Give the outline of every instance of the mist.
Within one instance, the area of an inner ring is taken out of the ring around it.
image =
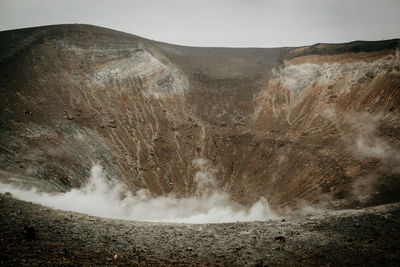
[[[385,114],[364,112],[350,113],[345,115],[345,121],[350,127],[350,133],[342,133],[342,139],[347,143],[347,148],[353,155],[356,159],[365,160],[376,161],[376,170],[367,174],[362,175],[353,181],[351,191],[352,195],[362,204],[366,203],[375,196],[380,194],[378,188],[384,182],[383,177],[383,173],[398,175],[400,172],[400,151],[398,147],[391,142],[391,138],[380,128],[385,125],[390,118],[386,117]]]
[[[132,193],[121,182],[108,180],[101,166],[96,164],[92,167],[90,177],[85,185],[78,189],[73,189],[69,192],[53,194],[42,192],[35,188],[27,190],[8,184],[0,184],[0,193],[10,192],[15,198],[40,204],[49,207],[69,211],[73,211],[101,217],[139,221],[185,223],[212,223],[265,220],[277,219],[276,215],[272,212],[267,201],[263,198],[247,208],[231,202],[229,194],[218,188],[215,176],[215,171],[209,165],[207,160],[198,159],[192,162],[199,170],[193,179],[197,184],[197,191],[192,197],[184,198],[179,198],[172,193],[165,196],[154,196],[148,189],[142,189]]]

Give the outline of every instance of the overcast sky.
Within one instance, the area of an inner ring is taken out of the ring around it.
[[[343,42],[357,40],[374,40],[400,38],[400,0],[211,0],[71,0],[0,0],[0,30],[4,30],[52,24],[75,23],[91,24],[119,30],[155,40],[176,44],[195,46],[256,47],[299,46],[323,42]]]

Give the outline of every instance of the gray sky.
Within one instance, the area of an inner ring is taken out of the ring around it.
[[[176,44],[196,46],[260,47],[293,46],[307,45],[321,42],[344,42],[356,40],[374,40],[400,38],[400,0],[211,0],[68,0],[0,0],[0,30],[12,29],[44,25],[70,23],[86,23],[123,31],[151,39]]]

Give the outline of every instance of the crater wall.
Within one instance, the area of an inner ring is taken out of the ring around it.
[[[87,25],[59,25],[0,32],[0,176],[2,180],[29,186],[33,184],[47,191],[64,191],[81,185],[89,175],[90,167],[97,163],[103,166],[109,178],[121,180],[133,190],[147,188],[157,195],[173,192],[179,196],[190,196],[196,189],[194,160],[200,158],[208,159],[215,170],[219,185],[239,203],[250,204],[263,196],[275,208],[325,201],[338,207],[384,203],[398,200],[400,160],[400,119],[399,115],[400,87],[400,40],[338,44],[320,44],[297,48],[202,48],[177,46],[148,40],[124,33]]]

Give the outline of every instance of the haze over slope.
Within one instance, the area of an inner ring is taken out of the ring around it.
[[[199,169],[193,161],[200,158],[207,160],[217,180],[217,186],[236,202],[251,205],[263,197],[275,208],[323,200],[339,207],[398,201],[400,165],[400,119],[399,115],[400,87],[400,40],[338,44],[321,44],[298,48],[207,48],[185,47],[156,42],[120,32],[87,25],[59,25],[0,32],[0,160],[1,181],[37,187],[50,192],[66,191],[83,184],[94,164],[103,165],[109,179],[122,181],[133,191],[146,188],[157,195],[175,194],[179,197],[193,196],[199,187],[195,177]]]

